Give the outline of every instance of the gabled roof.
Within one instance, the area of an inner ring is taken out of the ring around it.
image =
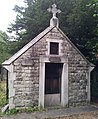
[[[60,28],[57,28],[59,31],[67,40],[76,50],[83,58],[90,66],[95,67],[95,65],[89,62],[86,58],[80,51],[71,41],[64,33]]]
[[[4,65],[9,65],[13,62],[25,52],[37,42],[42,38],[54,28],[55,27],[49,27],[47,28],[33,39],[26,45],[15,54],[10,58],[1,64]],[[85,57],[78,49],[70,40],[62,31],[61,29],[56,27],[58,30],[67,40],[76,50],[83,58],[90,66],[94,67],[94,64],[90,63]]]
[[[47,28],[33,39],[26,45],[16,53],[10,58],[2,63],[2,65],[9,65],[14,61],[25,52],[38,41],[43,37],[50,31],[55,27],[49,27]]]

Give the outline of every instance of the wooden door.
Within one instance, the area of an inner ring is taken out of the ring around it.
[[[60,104],[60,100],[61,88],[61,82],[62,70],[63,64],[57,63],[46,63],[45,68],[45,105],[50,105],[48,106]]]

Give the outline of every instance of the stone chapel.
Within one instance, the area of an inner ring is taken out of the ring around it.
[[[87,60],[84,56],[70,40],[62,31],[59,27],[59,21],[56,15],[56,14],[61,12],[56,6],[54,3],[51,8],[47,9],[53,13],[53,16],[50,21],[50,26],[33,39],[15,54],[10,58],[4,62],[3,62],[2,66],[8,70],[8,78],[9,100],[8,98],[9,104],[9,109],[15,108],[32,107],[36,106],[43,107],[47,107],[59,105],[64,106],[62,107],[79,106],[84,105],[90,103],[90,73],[94,67],[94,65]]]

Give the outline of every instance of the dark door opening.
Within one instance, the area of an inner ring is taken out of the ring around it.
[[[96,64],[96,66],[92,72],[91,73],[91,80],[90,85],[91,83],[90,87],[91,85],[91,102],[94,103],[98,103],[98,69],[97,71],[98,67]]]
[[[60,103],[60,99],[61,95],[60,97],[61,93],[61,82],[62,72],[63,64],[59,63],[46,63],[45,66],[45,88],[46,102],[49,103],[48,101],[49,101],[50,99],[51,104],[55,102],[51,102],[51,101],[55,100],[54,101],[58,103]],[[58,99],[57,100],[59,101],[56,101],[56,99],[57,97]]]

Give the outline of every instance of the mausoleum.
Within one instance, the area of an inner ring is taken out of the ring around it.
[[[94,67],[94,65],[87,60],[84,56],[70,40],[62,31],[59,27],[59,21],[56,15],[56,14],[62,12],[58,9],[57,8],[55,4],[50,8],[47,10],[53,12],[53,16],[50,21],[50,26],[33,39],[15,54],[10,58],[4,62],[3,63],[3,67],[5,67],[8,71],[8,77],[9,99],[9,109],[15,108],[30,107],[38,106],[41,107],[48,107],[53,106],[60,105],[64,107],[83,105],[90,103],[90,73]]]

